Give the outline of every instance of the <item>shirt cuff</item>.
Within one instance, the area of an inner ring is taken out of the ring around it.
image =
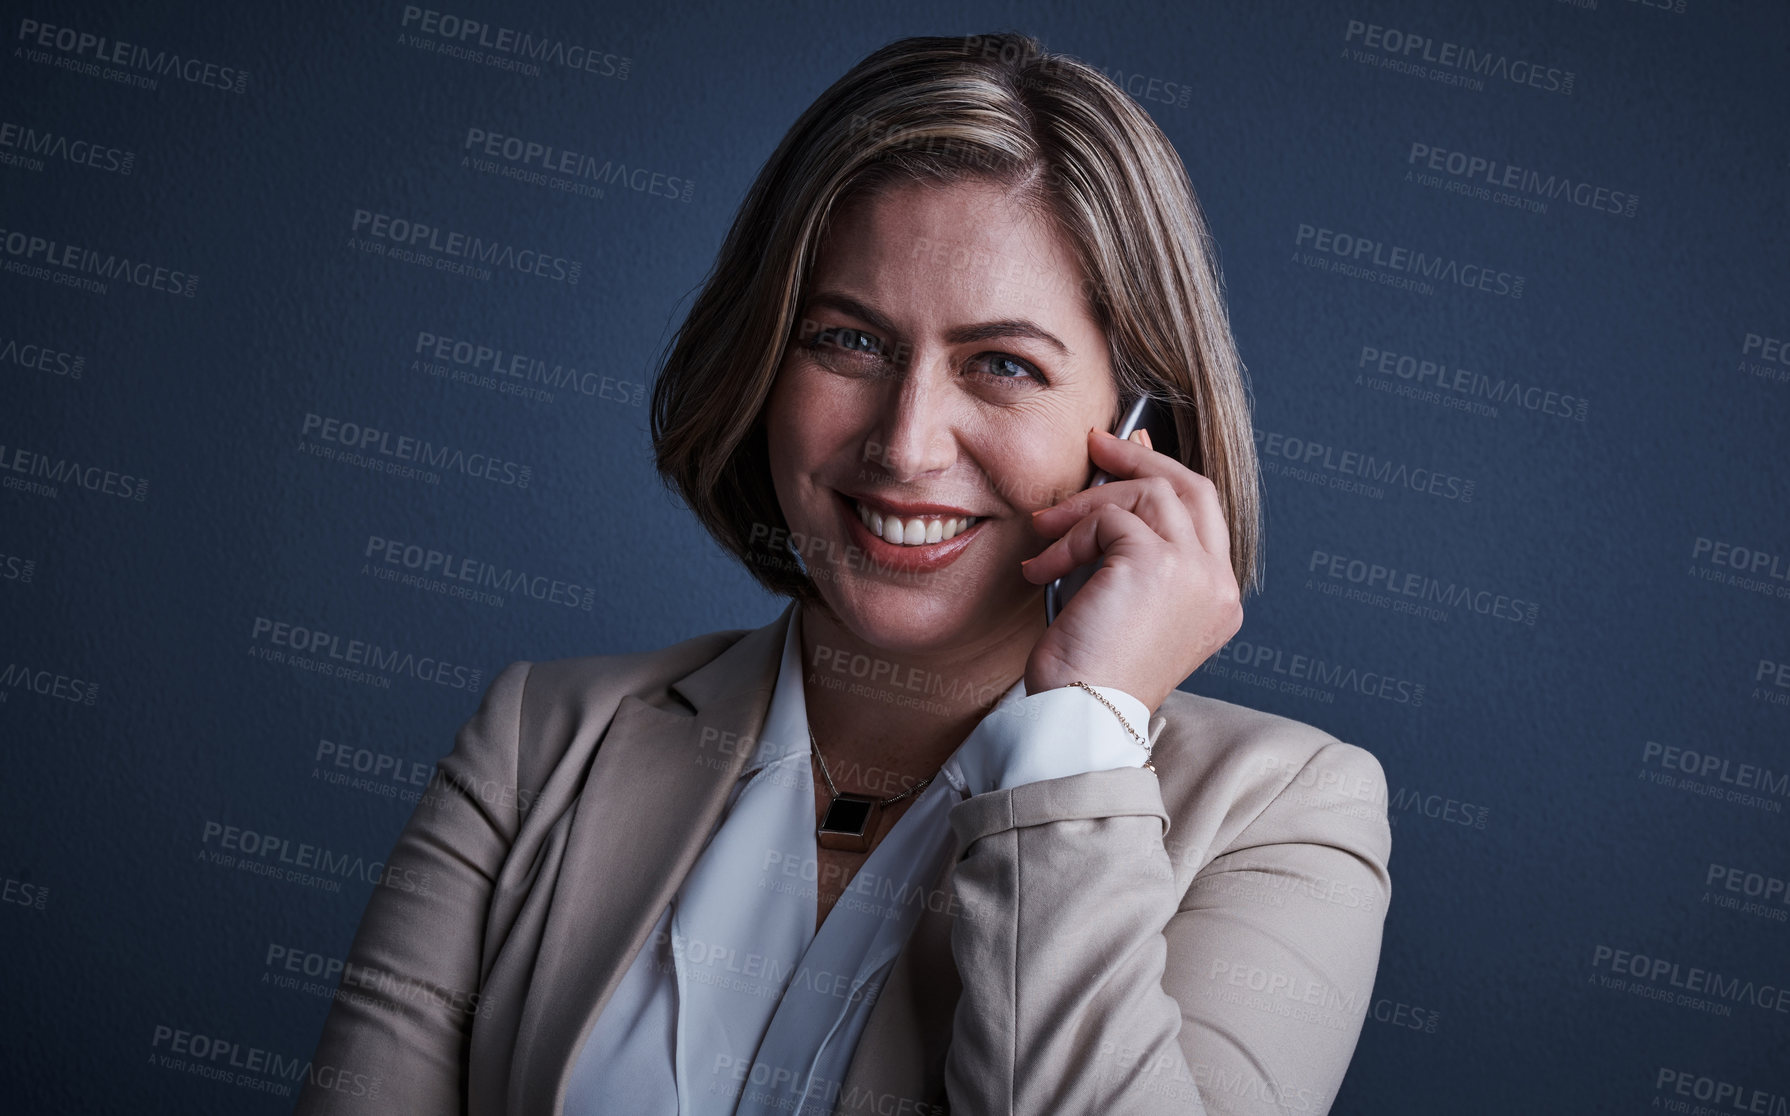
[[[1020,698],[1012,691],[975,728],[954,756],[971,795],[1095,771],[1142,766],[1149,754],[1133,737],[1111,711],[1079,687],[1059,687]],[[1149,711],[1137,697],[1117,688],[1096,686],[1091,688],[1113,704],[1141,738],[1149,735]]]

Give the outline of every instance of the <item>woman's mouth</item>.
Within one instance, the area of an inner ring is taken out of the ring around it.
[[[929,545],[949,540],[981,521],[978,517],[930,515],[901,517],[892,514],[887,516],[857,500],[847,497],[853,505],[859,519],[872,534],[893,545],[908,546]]]
[[[939,569],[955,561],[980,534],[987,517],[948,513],[898,514],[888,505],[871,503],[837,492],[848,538],[869,560],[856,568],[865,572],[920,573]]]

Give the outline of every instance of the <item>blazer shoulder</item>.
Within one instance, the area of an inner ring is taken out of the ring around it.
[[[1324,729],[1295,719],[1176,689],[1157,711],[1167,722],[1157,743],[1156,764],[1172,817],[1177,805],[1206,812],[1221,804],[1226,816],[1217,829],[1232,838],[1274,807],[1274,815],[1320,811],[1317,817],[1347,816],[1376,827],[1386,827],[1387,783],[1381,763],[1367,748],[1343,741]]]
[[[1167,721],[1158,744],[1169,743],[1176,750],[1191,749],[1210,761],[1269,758],[1279,767],[1293,762],[1301,766],[1325,753],[1322,761],[1350,766],[1372,765],[1377,771],[1379,763],[1367,749],[1341,740],[1324,729],[1296,719],[1177,689],[1169,694],[1157,712]]]
[[[531,662],[528,673],[526,701],[533,706],[557,707],[595,702],[611,707],[628,694],[658,706],[673,701],[670,685],[715,659],[749,633],[750,629],[730,629],[701,634],[662,648],[634,652],[587,655]]]
[[[496,748],[506,753],[521,786],[540,788],[580,735],[603,735],[624,700],[630,697],[661,709],[687,711],[688,707],[671,686],[716,659],[750,633],[745,628],[706,633],[654,650],[511,662],[493,680],[477,712],[462,731],[462,741],[481,754]],[[493,754],[487,762],[498,762],[501,757]]]

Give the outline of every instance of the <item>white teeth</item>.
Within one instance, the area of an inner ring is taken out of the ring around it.
[[[904,520],[895,516],[886,517],[860,503],[853,501],[859,518],[872,533],[895,545],[911,546],[928,545],[948,540],[980,521],[975,517],[915,517]]]

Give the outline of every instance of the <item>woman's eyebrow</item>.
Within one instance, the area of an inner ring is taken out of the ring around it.
[[[946,340],[954,344],[970,343],[1006,337],[1024,337],[1042,341],[1054,347],[1064,356],[1073,355],[1066,345],[1057,337],[1028,320],[1018,319],[1008,319],[958,327],[947,332]]]
[[[864,321],[882,333],[892,335],[897,332],[892,322],[860,301],[838,292],[820,292],[809,297],[808,304],[811,309],[817,307],[829,307]]]
[[[963,344],[1008,337],[1023,337],[1045,342],[1066,356],[1074,356],[1067,345],[1056,336],[1032,322],[1024,319],[1005,319],[956,327],[946,333],[945,339],[952,344]],[[862,302],[842,293],[829,291],[814,294],[809,299],[810,307],[828,307],[856,317],[883,333],[894,335],[897,331],[892,322]]]

